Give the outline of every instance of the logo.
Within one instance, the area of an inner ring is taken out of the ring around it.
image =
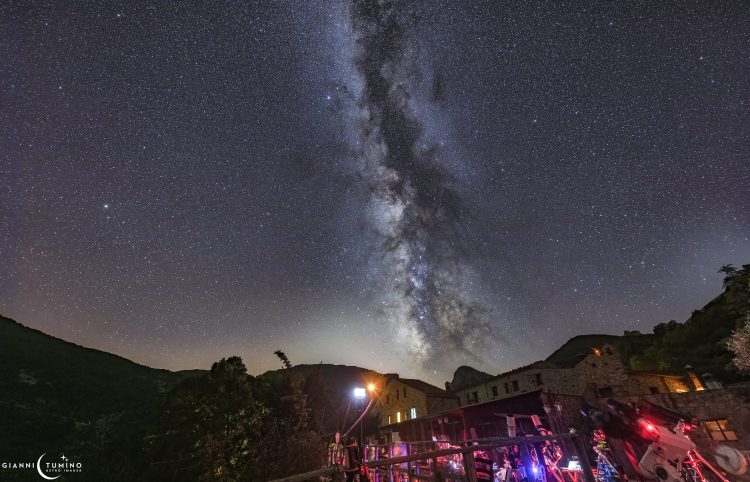
[[[72,461],[63,454],[57,459],[46,457],[47,453],[44,453],[34,462],[27,461],[23,462],[9,462],[3,461],[0,465],[0,470],[4,470],[35,469],[40,477],[46,480],[56,480],[65,474],[76,473],[81,473],[84,464],[81,462]]]

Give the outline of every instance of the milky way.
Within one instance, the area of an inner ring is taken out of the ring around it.
[[[431,366],[453,362],[455,355],[460,359],[473,358],[482,339],[489,333],[484,318],[487,310],[471,298],[466,272],[471,269],[464,256],[465,209],[454,179],[441,158],[443,154],[437,145],[425,136],[422,121],[414,108],[412,98],[426,97],[409,89],[432,88],[433,100],[440,95],[435,80],[419,70],[423,61],[413,35],[420,18],[418,10],[408,2],[387,3],[369,0],[355,3],[350,14],[357,45],[353,61],[363,81],[358,105],[363,115],[358,127],[361,138],[362,178],[369,191],[369,215],[376,238],[377,283],[383,291],[383,318],[397,327],[396,338],[419,360]]]
[[[279,366],[273,350],[281,348],[297,363],[340,363],[421,378],[441,386],[463,362],[494,373],[542,359],[575,334],[650,330],[657,323],[686,318],[721,291],[720,265],[747,263],[750,250],[749,68],[750,12],[744,2],[590,2],[586,4],[495,0],[365,1],[219,0],[215,2],[82,2],[0,1],[0,300],[0,313],[55,336],[165,369],[206,368],[222,357],[241,355],[253,374]]]

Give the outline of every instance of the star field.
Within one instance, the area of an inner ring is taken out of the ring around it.
[[[272,351],[281,347],[295,363],[347,363],[442,383],[461,362],[495,373],[541,359],[574,334],[650,330],[655,323],[684,319],[720,292],[720,265],[747,263],[750,247],[750,14],[743,2],[629,3],[490,2],[401,2],[389,7],[371,1],[159,3],[8,2],[0,5],[0,273],[0,314],[65,339],[168,369],[203,368],[221,357],[240,354],[254,374],[278,365]]]

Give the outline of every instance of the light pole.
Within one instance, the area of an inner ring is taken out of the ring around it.
[[[366,389],[361,387],[354,388],[354,397],[358,400],[358,404],[359,412],[362,413],[362,402],[367,395]],[[359,424],[360,426],[360,432],[359,449],[361,454],[361,458],[364,458],[363,435],[363,420],[360,420]],[[363,414],[361,417],[363,418]]]
[[[355,398],[359,401],[360,415],[358,419],[355,423],[360,425],[360,438],[359,445],[361,452],[362,459],[364,459],[363,430],[363,421],[365,416],[372,406],[375,400],[375,391],[376,387],[374,383],[368,383],[367,388],[361,387],[355,387],[353,391],[354,398]],[[368,395],[368,391],[370,395],[370,400],[366,407],[362,411],[362,402]],[[350,429],[347,433],[352,430]]]

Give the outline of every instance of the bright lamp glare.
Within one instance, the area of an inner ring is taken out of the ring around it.
[[[354,389],[354,397],[357,398],[362,398],[366,397],[366,392],[365,388],[359,387],[355,388]]]

